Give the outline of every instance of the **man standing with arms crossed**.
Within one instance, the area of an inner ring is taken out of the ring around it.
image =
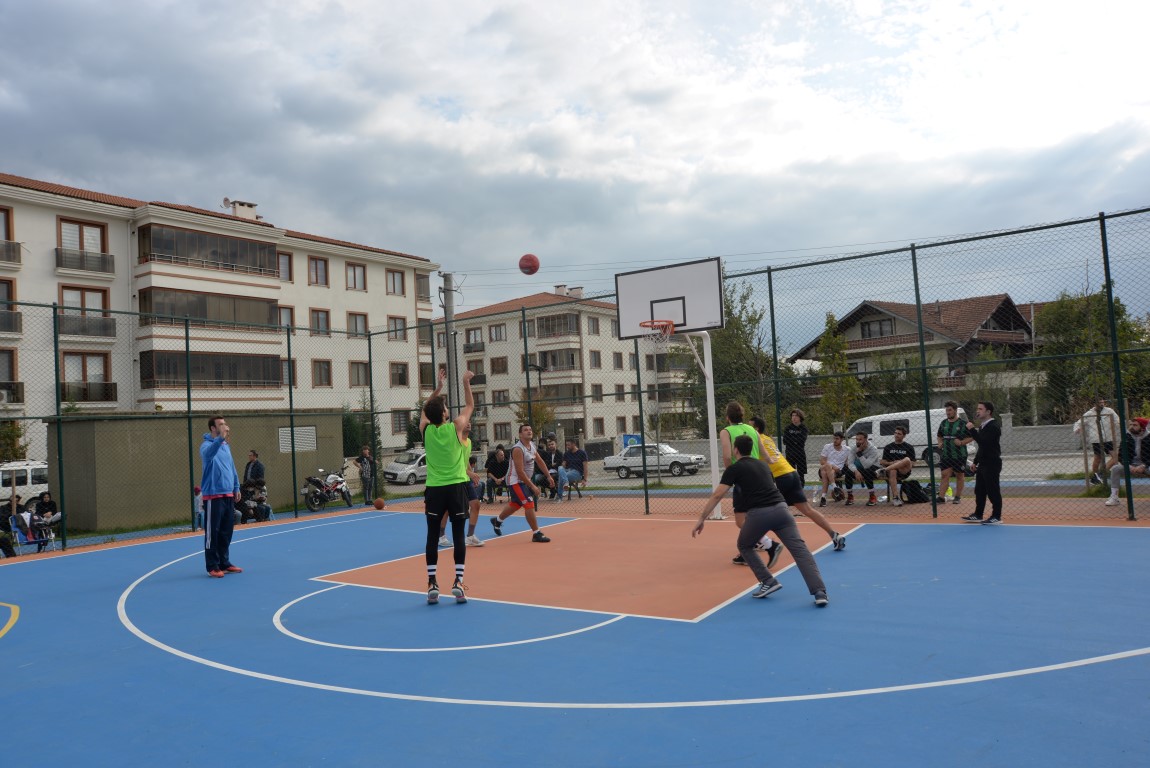
[[[230,547],[235,525],[235,503],[241,499],[240,481],[230,450],[229,440],[230,428],[223,416],[213,416],[208,421],[209,432],[204,434],[200,449],[202,464],[201,488],[205,514],[204,525],[204,546],[207,571],[212,578],[222,578],[228,573],[241,573],[242,569],[232,564],[229,557]]]
[[[976,417],[980,422],[977,427],[972,421],[967,423],[968,431],[978,446],[978,452],[975,458],[976,475],[975,482],[976,505],[973,514],[961,518],[967,522],[977,522],[990,525],[1001,524],[1002,497],[1000,487],[1000,479],[1002,464],[1000,443],[1001,439],[1001,429],[993,417],[994,405],[987,401],[980,401],[977,406]],[[983,521],[984,510],[988,497],[992,506],[991,516]]]
[[[438,385],[424,406],[419,427],[426,453],[427,479],[425,494],[426,541],[425,554],[428,580],[427,603],[433,605],[438,603],[440,592],[437,579],[438,547],[442,518],[447,515],[452,527],[455,569],[452,593],[458,603],[467,603],[463,581],[466,555],[465,526],[468,516],[466,488],[469,482],[467,470],[470,447],[469,432],[474,403],[470,382],[474,372],[466,371],[462,377],[466,403],[454,420],[450,419],[445,402],[440,393],[446,380],[446,371],[440,368]]]

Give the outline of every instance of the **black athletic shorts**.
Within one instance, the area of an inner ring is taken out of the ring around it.
[[[481,497],[480,492],[479,484],[474,482],[469,481],[466,485],[466,497],[468,502],[473,501],[479,501]]]
[[[802,483],[797,471],[774,477],[776,486],[782,495],[787,504],[792,506],[798,504],[805,503],[809,500],[806,497]]]
[[[1113,442],[1107,442],[1103,444],[1097,443],[1092,443],[1092,448],[1094,455],[1103,456],[1103,445],[1106,454],[1112,453],[1114,446]]]
[[[939,459],[939,463],[938,466],[940,470],[952,470],[958,472],[964,472],[967,464],[967,458],[948,458],[944,457]]]
[[[432,486],[426,487],[424,495],[425,501],[425,513],[438,519],[442,517],[445,513],[454,518],[468,516],[466,489],[468,482],[439,486]]]

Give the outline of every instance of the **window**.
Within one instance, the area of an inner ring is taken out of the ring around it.
[[[508,373],[508,361],[506,357],[499,357],[497,358],[492,358],[491,363],[491,370],[492,374],[504,374]]]
[[[407,341],[406,319],[402,317],[397,317],[389,316],[387,320],[387,336],[389,341]]]
[[[292,254],[288,252],[277,252],[278,270],[279,279],[284,282],[293,282],[293,261]]]
[[[366,265],[355,263],[346,263],[346,290],[367,291],[366,278]]]
[[[432,347],[433,328],[429,323],[419,323],[417,326],[417,339],[420,346]]]
[[[499,443],[505,443],[510,442],[511,436],[511,427],[510,423],[496,423],[493,428],[493,439]]]
[[[285,327],[291,329],[291,332],[294,333],[295,324],[294,311],[294,307],[282,306],[278,306],[278,323],[280,327]]]
[[[494,390],[492,393],[492,403],[497,405],[510,403],[509,390]]]
[[[506,328],[505,324],[500,324],[498,325],[489,326],[489,341],[493,342],[506,340]]]
[[[622,434],[626,433],[626,424],[627,424],[625,416],[620,416],[616,418],[616,431],[618,434]]]
[[[638,370],[638,359],[637,354],[632,352],[628,354],[628,366],[630,370]]]
[[[862,322],[860,325],[861,335],[863,339],[872,338],[876,338],[893,335],[893,319],[882,319],[872,321]]]
[[[646,357],[646,371],[654,371],[656,363],[655,362],[655,355],[649,353]]]
[[[308,261],[308,284],[318,286],[329,286],[328,273],[328,259],[320,257],[309,256]]]
[[[0,207],[0,241],[12,241],[11,208]]]
[[[61,301],[66,313],[82,315],[92,314],[93,316],[100,317],[106,315],[104,311],[108,305],[108,296],[106,290],[80,287],[61,286]]]
[[[481,344],[483,341],[483,328],[469,328],[465,330],[465,344]]]
[[[17,382],[16,367],[16,350],[12,349],[2,349],[0,352],[0,382]]]
[[[347,331],[349,337],[368,337],[368,318],[367,314],[361,313],[348,313],[347,318]]]
[[[538,318],[537,324],[539,337],[544,338],[566,335],[578,335],[579,328],[578,315],[571,314],[558,315]]]
[[[433,390],[436,384],[434,366],[431,362],[421,362],[419,365],[419,382],[421,389]]]
[[[295,359],[281,359],[281,380],[285,386],[289,385],[293,387],[298,387],[298,379],[296,375]]]
[[[632,418],[632,431],[635,433],[641,433],[641,426],[640,419],[638,415],[634,415]]]
[[[603,402],[603,384],[592,384],[592,402]]]
[[[657,400],[656,389],[655,384],[647,384],[647,400]]]
[[[274,354],[199,352],[186,353],[182,350],[145,350],[140,352],[139,365],[141,386],[146,389],[163,388],[185,388],[189,379],[194,387],[229,389],[280,388],[288,378],[284,365],[289,361]],[[289,372],[295,374],[294,365]]]
[[[416,282],[417,300],[424,302],[431,302],[430,275],[417,273],[415,278]]]
[[[624,402],[626,393],[625,389],[625,385],[621,384],[615,384],[615,398],[616,402]]]
[[[390,383],[392,387],[404,387],[408,386],[408,364],[392,362],[389,366],[390,376]]]
[[[95,253],[105,253],[105,225],[85,222],[60,220],[60,247],[65,249]]]
[[[604,436],[605,432],[604,418],[593,418],[592,427],[593,436]]]
[[[443,349],[446,345],[446,332],[436,332],[436,347]]]
[[[310,322],[309,326],[312,336],[326,336],[330,335],[330,311],[322,309],[310,309]]]
[[[396,411],[391,413],[391,428],[393,434],[406,434],[409,428],[410,422],[410,413],[406,411]]]
[[[520,338],[529,338],[535,336],[535,320],[527,320],[520,324]]]
[[[619,352],[612,353],[613,367],[616,370],[623,370],[623,353]]]
[[[590,368],[595,369],[599,369],[602,367],[601,362],[601,352],[596,350],[590,350]]]
[[[405,272],[389,269],[386,274],[387,280],[387,293],[393,295],[405,295]]]
[[[312,360],[312,387],[332,387],[332,365],[330,360]]]
[[[173,263],[225,271],[283,277],[279,273],[279,265],[275,243],[255,241],[172,227],[147,224],[137,228],[138,263],[155,262]]]
[[[588,331],[588,335],[600,335],[600,329],[599,318],[591,316],[587,317]]]
[[[476,375],[482,375],[484,372],[484,362],[482,359],[468,360],[466,366],[467,370],[472,372]]]
[[[353,361],[349,363],[349,387],[368,387],[370,384],[370,371],[368,362]]]
[[[192,324],[200,326],[228,326],[239,324],[270,327],[278,324],[277,302],[273,299],[259,299],[247,297],[159,288],[142,288],[139,293],[139,310],[144,315],[155,314],[141,318],[141,324],[169,324],[182,325],[184,316],[191,318]]]
[[[611,320],[611,334],[617,338],[619,335],[619,322],[616,318]]]

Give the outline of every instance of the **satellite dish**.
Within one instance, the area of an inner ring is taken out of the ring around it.
[[[233,201],[228,197],[224,197],[222,203],[221,207],[224,209],[231,209],[233,205]]]

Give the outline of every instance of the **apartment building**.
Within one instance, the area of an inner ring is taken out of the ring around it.
[[[355,407],[373,382],[379,408],[408,408],[419,399],[419,363],[432,360],[431,339],[408,331],[432,318],[431,274],[439,267],[425,258],[275,226],[256,214],[256,204],[229,200],[221,211],[129,198],[0,173],[0,303],[0,361],[0,419],[52,415],[59,395],[74,412],[184,410],[189,367],[194,410],[287,410],[290,392],[296,409]],[[43,457],[44,439],[30,429],[30,457]],[[62,388],[54,389],[58,364]],[[58,305],[54,332],[51,304]],[[372,337],[369,367],[368,333],[380,331]]]
[[[459,369],[485,375],[486,383],[473,387],[476,403],[472,436],[477,442],[511,444],[517,437],[515,406],[524,400],[529,380],[533,397],[545,400],[555,411],[555,422],[542,426],[547,430],[589,441],[613,440],[624,434],[642,434],[646,420],[649,439],[654,439],[649,417],[656,413],[682,413],[685,406],[674,384],[682,380],[685,365],[644,339],[637,346],[633,340],[620,340],[615,303],[583,297],[582,288],[557,285],[552,293],[540,292],[455,315],[452,331],[457,341],[455,353]],[[435,345],[441,360],[452,354],[442,316],[435,321]],[[644,398],[642,419],[637,388]]]

